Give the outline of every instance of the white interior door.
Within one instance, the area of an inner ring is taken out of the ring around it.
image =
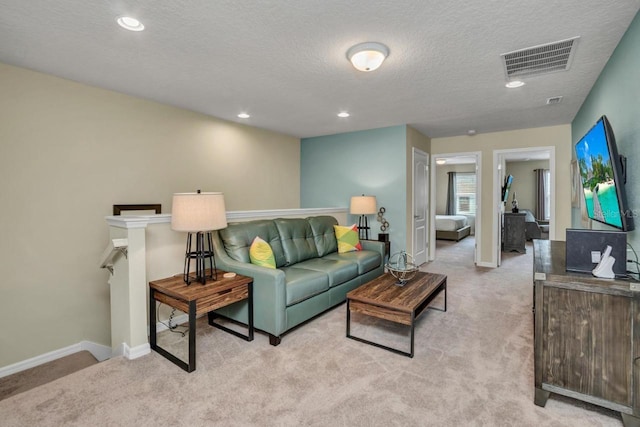
[[[429,185],[428,162],[428,155],[425,153],[414,148],[413,151],[413,255],[414,261],[417,266],[427,262],[428,253],[427,249],[428,245],[428,210],[429,204],[428,191]]]

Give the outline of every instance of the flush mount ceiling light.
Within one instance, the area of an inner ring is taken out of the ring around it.
[[[143,31],[145,27],[140,21],[135,18],[127,16],[124,16],[117,18],[117,22],[121,27],[130,31]]]
[[[347,57],[352,64],[357,70],[365,72],[373,71],[380,67],[383,62],[389,54],[389,49],[383,44],[375,42],[364,42],[351,47],[347,52]]]
[[[516,88],[524,86],[525,84],[524,82],[517,80],[513,80],[515,81],[510,81],[504,85],[508,88]]]
[[[244,119],[250,118],[250,115],[246,113],[240,113],[236,116],[239,118]]]
[[[444,165],[446,163],[446,159],[436,159],[436,163],[439,165]]]
[[[346,118],[350,116],[350,114],[348,112],[344,111],[341,112],[336,115],[341,118]]]

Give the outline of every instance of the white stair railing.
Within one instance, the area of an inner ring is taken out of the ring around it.
[[[113,263],[115,258],[118,254],[122,254],[127,259],[128,239],[124,238],[119,238],[117,239],[111,239],[108,245],[103,252],[100,264],[100,268],[106,268],[113,276]]]

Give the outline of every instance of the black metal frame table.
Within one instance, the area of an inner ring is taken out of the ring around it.
[[[403,286],[399,286],[396,279],[388,273],[377,278],[348,293],[347,298],[346,336],[357,341],[372,345],[399,354],[413,358],[414,354],[415,320],[428,308],[444,312],[447,311],[446,291],[447,287],[447,275],[418,272],[415,277]],[[411,330],[410,339],[410,353],[405,351],[351,335],[351,311],[410,326]],[[444,290],[444,308],[429,307],[430,303]]]
[[[155,351],[188,372],[193,372],[196,368],[196,316],[207,313],[209,326],[210,325],[239,337],[247,341],[252,341],[254,337],[253,312],[253,278],[237,275],[231,278],[223,278],[224,271],[218,270],[217,274],[218,280],[208,280],[204,285],[195,282],[188,285],[184,282],[182,274],[168,278],[149,282],[149,311],[150,347]],[[182,360],[157,344],[156,311],[156,301],[169,305],[188,314],[188,363]],[[215,315],[212,311],[246,299],[248,303],[248,333],[245,335],[214,322]]]

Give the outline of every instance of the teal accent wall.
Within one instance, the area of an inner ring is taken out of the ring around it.
[[[301,139],[301,191],[300,198],[301,208],[326,207],[349,207],[350,197],[363,194],[376,196],[378,208],[382,206],[386,208],[385,217],[390,224],[391,253],[406,249],[406,144],[407,136],[406,125]],[[380,225],[376,220],[376,215],[370,215],[369,222],[371,227],[370,238],[377,239]],[[350,223],[357,223],[358,216],[348,215]]]
[[[606,115],[614,131],[619,153],[627,157],[628,163],[626,191],[629,207],[635,215],[636,228],[640,229],[640,158],[640,77],[640,14],[637,14],[600,75],[572,123],[572,140],[574,144],[592,127],[600,116]],[[636,230],[628,233],[628,240],[636,250],[640,249],[640,240],[636,236],[640,233]],[[581,228],[579,209],[572,209],[572,227]],[[612,229],[594,221],[593,228],[604,229]],[[575,159],[575,150],[572,155]]]

